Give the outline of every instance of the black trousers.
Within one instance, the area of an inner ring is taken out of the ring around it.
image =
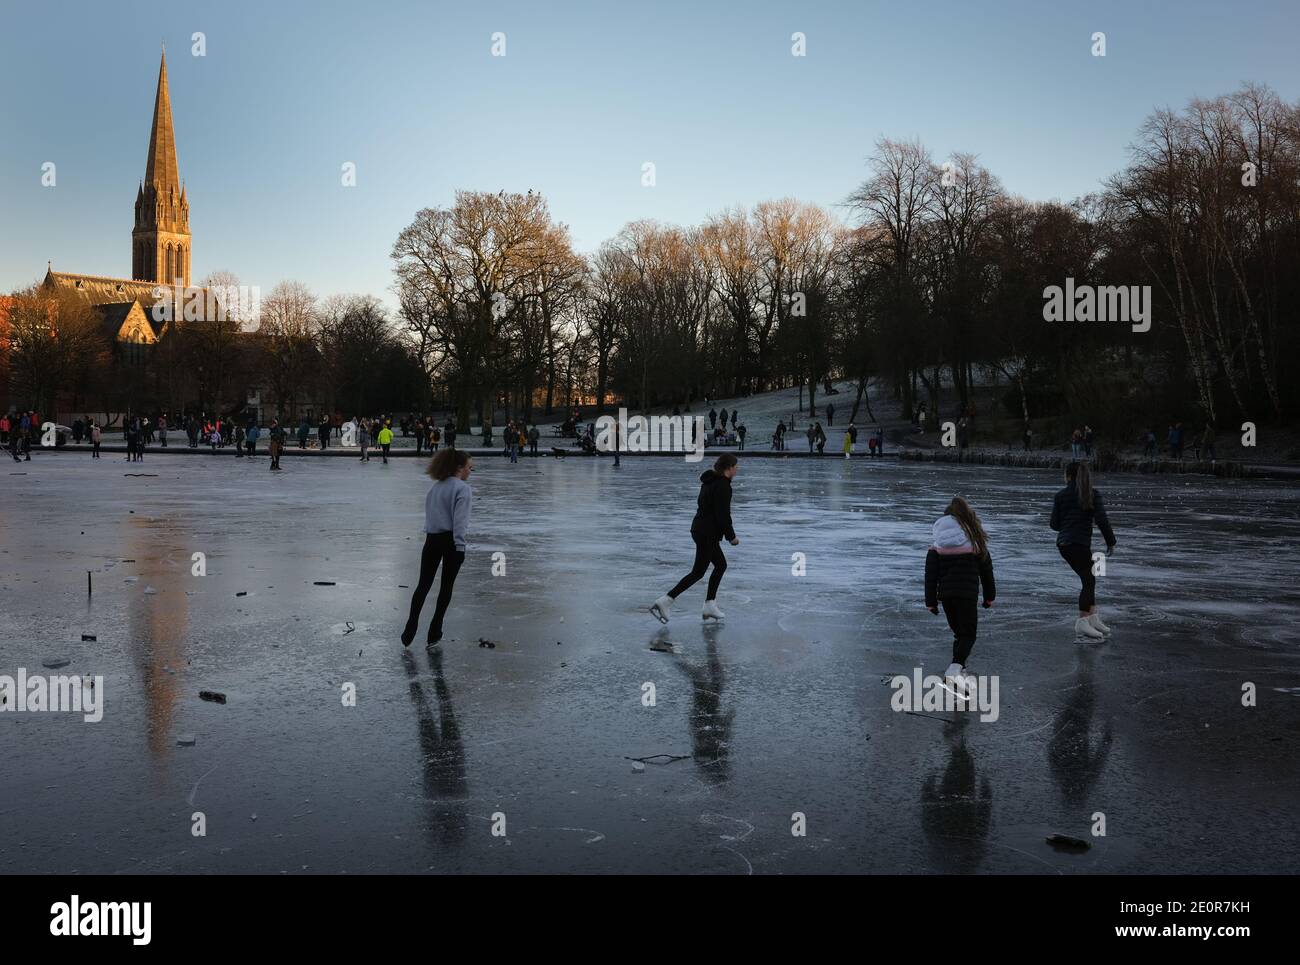
[[[974,597],[960,597],[941,600],[942,609],[954,636],[952,655],[952,662],[964,667],[966,661],[974,645],[977,634],[978,612],[978,600]]]
[[[1078,600],[1079,612],[1086,612],[1095,605],[1095,596],[1096,578],[1092,572],[1092,555],[1090,547],[1077,544],[1058,545],[1059,552],[1071,568],[1080,578],[1082,585]]]
[[[434,618],[429,629],[429,640],[433,640],[441,634],[444,618],[452,596],[455,580],[465,558],[464,552],[456,550],[452,534],[448,532],[427,534],[422,552],[419,579],[412,596],[409,615],[403,636],[404,641],[413,639],[418,628],[419,616],[440,564],[443,570]]]
[[[711,563],[713,567],[708,583],[707,600],[712,600],[716,598],[721,579],[727,567],[727,562],[721,548],[721,542],[717,540],[705,540],[692,534],[692,538],[695,544],[695,557],[692,569],[667,595],[674,599],[701,579]]]

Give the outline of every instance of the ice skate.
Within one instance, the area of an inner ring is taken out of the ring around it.
[[[721,620],[725,618],[725,615],[718,607],[715,600],[707,600],[704,605],[702,619],[706,621],[711,618],[715,620]]]
[[[1102,622],[1098,612],[1094,611],[1087,619],[1088,623],[1095,629],[1099,631],[1104,635],[1109,635],[1112,629]]]
[[[1096,629],[1088,619],[1083,617],[1078,617],[1075,623],[1075,630],[1076,638],[1083,638],[1095,640],[1104,640],[1104,635],[1100,630]]]
[[[952,662],[944,673],[940,681],[942,687],[954,695],[958,700],[963,702],[967,699],[968,679],[965,675],[964,668],[959,664]]]
[[[663,624],[669,623],[669,615],[673,599],[665,594],[655,601],[649,608],[650,612]]]

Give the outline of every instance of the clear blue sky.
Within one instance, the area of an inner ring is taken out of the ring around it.
[[[1269,83],[1287,100],[1300,99],[1300,3],[1271,0],[1240,5],[1210,0],[1091,2],[729,0],[481,3],[457,2],[60,2],[0,1],[0,291],[37,279],[50,258],[58,269],[108,275],[128,275],[134,196],[144,169],[160,45],[166,41],[180,168],[189,190],[195,277],[223,268],[266,290],[282,279],[300,279],[321,294],[368,291],[393,304],[390,244],[420,207],[448,205],[455,189],[541,190],[581,251],[592,251],[630,220],[646,217],[690,225],[727,206],[789,195],[834,207],[864,178],[864,160],[878,137],[920,137],[939,158],[954,150],[974,151],[1011,191],[1035,199],[1069,199],[1092,190],[1122,163],[1137,126],[1154,107],[1230,92],[1246,79]],[[1107,57],[1090,56],[1092,32],[1107,33]],[[44,161],[57,163],[57,188],[39,184]],[[657,187],[640,186],[643,161],[657,164]],[[807,57],[789,54],[793,31],[807,34]],[[339,185],[344,161],[357,164],[357,187]],[[508,37],[505,58],[489,55],[494,30]],[[206,33],[207,56],[190,55],[193,32]]]

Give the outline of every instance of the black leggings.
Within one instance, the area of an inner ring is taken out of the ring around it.
[[[952,662],[964,667],[976,640],[978,617],[978,602],[976,597],[946,598],[941,601],[944,614],[954,635]]]
[[[681,579],[677,585],[667,595],[674,599],[701,579],[711,562],[713,568],[708,584],[707,600],[715,600],[723,574],[728,566],[719,541],[712,540],[704,541],[692,534],[696,549],[694,562],[691,572]]]
[[[465,552],[456,550],[452,534],[448,532],[427,534],[421,557],[419,580],[412,596],[409,616],[403,636],[406,639],[413,639],[417,630],[420,613],[440,564],[444,565],[434,618],[429,629],[429,636],[431,640],[441,634],[444,617],[450,602],[457,574],[465,559]]]
[[[1096,577],[1092,573],[1092,555],[1090,547],[1078,544],[1062,544],[1057,547],[1063,558],[1080,578],[1082,586],[1078,599],[1079,612],[1088,612],[1095,604]]]

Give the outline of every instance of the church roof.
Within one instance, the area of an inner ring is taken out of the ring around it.
[[[164,194],[173,187],[179,196],[182,189],[179,177],[171,108],[164,51],[160,66],[145,179],[147,184],[157,184],[160,194]]]
[[[153,282],[61,272],[54,272],[51,267],[47,272],[43,284],[48,287],[53,287],[77,293],[93,305],[139,301],[147,307],[159,300],[160,295],[156,293],[160,286]]]

